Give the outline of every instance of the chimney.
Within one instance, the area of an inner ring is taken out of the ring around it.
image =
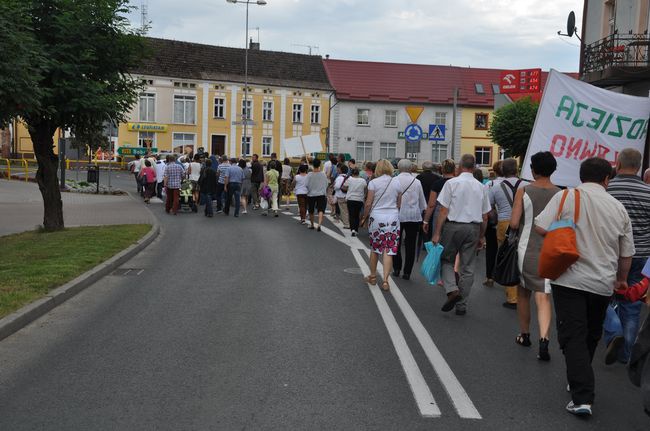
[[[254,50],[259,51],[260,49],[260,43],[258,42],[253,42],[253,40],[251,36],[249,44],[249,48],[250,50]]]
[[[328,59],[330,58],[330,55],[328,54],[326,54],[325,58]]]

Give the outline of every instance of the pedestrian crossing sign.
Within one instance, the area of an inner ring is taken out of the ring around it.
[[[445,139],[445,129],[446,129],[445,125],[441,125],[431,124],[429,126],[429,140],[436,141],[444,141]]]

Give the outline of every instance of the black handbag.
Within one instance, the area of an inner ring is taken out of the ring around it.
[[[505,240],[499,248],[497,254],[493,275],[495,281],[503,286],[514,286],[520,284],[520,273],[518,265],[518,236],[517,231],[512,231],[508,229]]]

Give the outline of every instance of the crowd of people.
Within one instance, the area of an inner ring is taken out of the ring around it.
[[[320,232],[327,211],[355,237],[367,225],[370,250],[370,273],[364,280],[388,292],[390,275],[410,280],[416,257],[425,241],[442,245],[440,282],[447,296],[441,310],[461,316],[467,314],[480,250],[486,249],[485,288],[495,286],[493,276],[498,249],[507,241],[517,240],[519,285],[504,286],[505,298],[504,307],[517,311],[518,329],[513,342],[525,348],[531,347],[531,297],[535,302],[539,329],[537,359],[549,362],[552,316],[555,307],[557,338],[566,362],[567,389],[572,395],[566,410],[577,415],[590,415],[595,396],[595,380],[591,363],[605,328],[605,364],[630,363],[632,348],[639,332],[642,304],[647,298],[648,278],[642,272],[650,254],[650,176],[639,177],[642,156],[638,151],[628,148],[619,154],[616,169],[600,157],[583,160],[579,174],[582,185],[564,192],[550,180],[558,165],[551,152],[540,152],[531,157],[532,182],[518,178],[519,167],[516,159],[506,159],[493,164],[491,172],[476,167],[474,155],[462,155],[458,164],[449,158],[437,166],[425,161],[419,174],[415,164],[404,158],[395,167],[387,160],[357,164],[341,155],[325,161],[302,159],[295,172],[287,158],[281,163],[274,153],[265,165],[254,154],[251,160],[196,156],[182,162],[169,155],[165,161],[148,158],[134,161],[132,171],[146,203],[155,195],[166,196],[166,212],[178,213],[179,192],[184,181],[190,182],[195,210],[202,203],[206,217],[212,217],[215,204],[217,213],[229,214],[233,204],[235,217],[246,213],[250,201],[252,208],[277,217],[283,196],[287,206],[294,193],[301,224]],[[539,276],[540,255],[546,235],[556,220],[572,220],[580,258],[556,279],[550,280]],[[384,271],[379,284],[377,268],[381,258]]]

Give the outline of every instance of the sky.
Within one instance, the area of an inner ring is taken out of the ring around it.
[[[581,25],[583,0],[266,0],[266,6],[251,4],[249,10],[250,36],[259,41],[263,50],[309,53],[309,48],[301,45],[312,45],[312,53],[337,59],[479,67],[501,69],[552,68],[566,72],[577,72],[579,60],[579,39],[557,36],[558,29],[565,33],[567,17],[570,11],[575,11],[579,35]],[[245,47],[245,4],[230,4],[225,0],[145,0],[151,25],[148,36],[233,47]],[[140,14],[138,10],[131,15],[133,25],[140,26]],[[140,7],[142,0],[131,0],[132,5]]]

